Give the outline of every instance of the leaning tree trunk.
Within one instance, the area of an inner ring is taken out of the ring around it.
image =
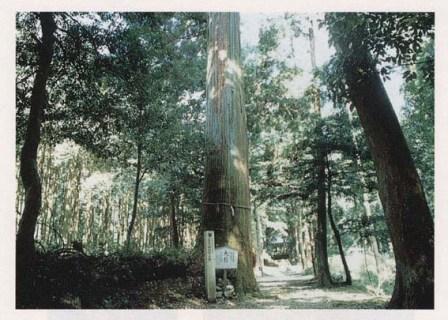
[[[17,259],[16,263],[17,271],[17,288],[18,304],[27,303],[26,301],[19,301],[26,292],[29,278],[29,273],[33,270],[31,265],[35,251],[34,242],[34,235],[38,216],[40,212],[42,187],[37,167],[37,152],[40,140],[40,132],[43,112],[46,99],[46,84],[48,79],[54,48],[54,33],[57,27],[52,13],[40,13],[39,17],[42,29],[42,39],[39,45],[39,63],[31,95],[31,106],[25,139],[20,158],[20,173],[26,195],[24,209],[19,224],[16,242],[16,249]]]
[[[332,198],[331,193],[332,177],[329,163],[327,160],[328,176],[327,178],[328,182],[328,206],[327,211],[331,227],[333,231],[336,242],[343,266],[346,277],[345,284],[350,285],[352,284],[352,280],[350,272],[345,256],[343,248],[340,234],[333,217],[332,212]]]
[[[378,181],[379,193],[391,237],[396,263],[396,278],[394,290],[389,306],[391,308],[434,308],[434,227],[432,218],[426,201],[421,182],[399,123],[378,73],[368,54],[359,50],[356,56],[350,56],[345,65],[344,70],[349,92],[350,98],[357,110],[362,125],[365,131],[370,150],[375,164]]]
[[[246,115],[243,102],[242,73],[240,63],[239,13],[210,13],[209,18],[208,60],[207,73],[206,147],[206,167],[204,199],[203,230],[215,230],[215,241],[218,246],[227,245],[239,251],[238,266],[236,274],[236,290],[240,293],[250,292],[256,288],[250,243],[251,226],[248,161],[248,141],[246,125]]]

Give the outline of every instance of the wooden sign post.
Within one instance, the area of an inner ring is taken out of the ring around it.
[[[215,262],[215,244],[214,231],[204,231],[204,248],[205,282],[207,298],[209,302],[216,302],[216,285]]]

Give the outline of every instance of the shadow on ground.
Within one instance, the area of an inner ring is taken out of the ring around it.
[[[311,275],[300,274],[287,269],[282,271],[280,268],[268,268],[262,276],[257,276],[260,292],[252,296],[247,297],[239,301],[221,301],[214,305],[209,305],[208,308],[217,308],[284,309],[384,309],[387,301],[387,297],[381,296],[376,296],[368,292],[355,282],[352,286],[345,286],[339,285],[329,289],[318,288],[316,283]]]

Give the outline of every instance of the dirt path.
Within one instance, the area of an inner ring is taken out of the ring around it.
[[[174,309],[380,309],[384,308],[389,297],[379,297],[368,292],[355,281],[352,286],[339,286],[329,289],[318,288],[312,276],[299,273],[291,265],[281,267],[265,267],[263,276],[258,275],[257,279],[260,291],[255,294],[238,299],[218,299],[217,303],[209,303],[203,298],[199,298],[197,293],[193,294],[192,280],[184,280],[178,279],[159,281],[148,283],[131,297],[128,292],[121,296],[116,296],[115,301],[135,301],[132,305],[120,305],[114,302],[108,308]]]
[[[276,309],[367,309],[385,308],[384,307],[388,297],[377,297],[367,292],[355,284],[352,286],[340,286],[329,289],[325,289],[317,288],[316,283],[312,280],[312,276],[300,274],[288,269],[267,267],[263,276],[256,277],[260,288],[260,293],[242,300],[236,301],[228,300],[226,301],[222,300],[215,304],[209,304],[207,308],[238,308]]]

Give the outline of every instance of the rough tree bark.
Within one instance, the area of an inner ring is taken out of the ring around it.
[[[203,201],[203,230],[215,230],[215,242],[218,246],[227,245],[239,251],[238,265],[235,282],[236,291],[240,293],[250,292],[256,289],[256,283],[253,270],[252,254],[250,245],[251,217],[249,186],[248,157],[248,141],[246,125],[246,115],[243,102],[242,77],[242,72],[240,64],[240,50],[239,13],[210,13],[209,18],[208,58],[207,75],[206,143],[206,163],[205,186]]]
[[[20,220],[16,241],[16,264],[17,272],[16,276],[17,284],[17,304],[26,303],[27,301],[18,301],[26,298],[24,295],[27,289],[29,273],[31,272],[33,258],[35,253],[34,240],[34,235],[38,216],[40,212],[42,187],[37,167],[37,152],[40,141],[42,116],[46,99],[46,85],[48,78],[53,55],[55,38],[54,33],[57,27],[52,13],[39,13],[39,18],[42,30],[42,38],[39,44],[39,63],[34,82],[31,97],[31,105],[26,134],[20,157],[20,174],[25,191],[25,203],[23,213]]]
[[[394,254],[396,261],[396,280],[393,294],[388,308],[434,308],[434,227],[432,218],[426,201],[421,182],[399,123],[378,73],[367,52],[361,49],[354,55],[348,56],[344,68],[350,99],[356,108],[362,125],[365,131],[376,169],[380,198],[383,206],[387,224],[390,231]]]

